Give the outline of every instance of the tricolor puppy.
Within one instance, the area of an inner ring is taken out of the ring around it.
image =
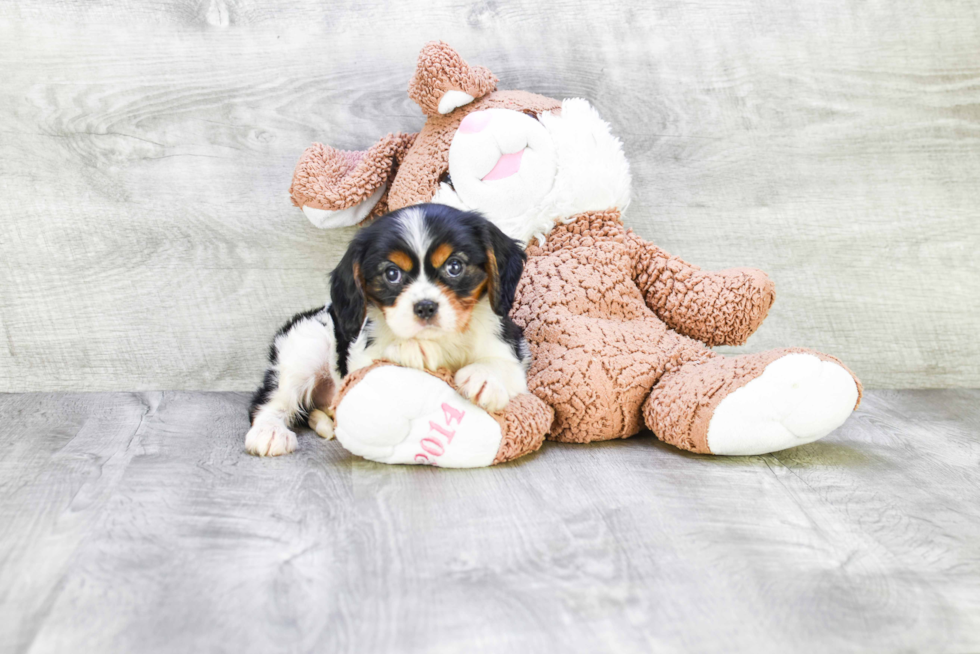
[[[420,204],[389,213],[357,232],[331,278],[331,304],[293,317],[277,334],[270,349],[270,365],[261,388],[255,394],[251,408],[252,426],[246,438],[246,450],[257,455],[275,455],[295,450],[296,436],[288,427],[303,416],[320,436],[332,437],[332,423],[325,411],[342,376],[382,358],[410,368],[452,370],[459,393],[490,411],[502,410],[514,396],[527,391],[526,370],[531,358],[520,328],[508,316],[526,257],[519,244],[477,213],[461,211],[441,204]]]
[[[529,354],[521,332],[508,316],[526,256],[518,244],[477,213],[464,212],[439,204],[421,204],[387,214],[357,234],[332,276],[331,295],[333,310],[345,340],[351,342],[347,360],[351,371],[383,358],[408,367],[433,370],[445,367],[455,373],[455,382],[464,396],[492,412],[504,408],[512,397],[527,390],[525,375]]]

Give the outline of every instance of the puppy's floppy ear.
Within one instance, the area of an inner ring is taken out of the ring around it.
[[[366,312],[366,298],[364,292],[363,272],[361,263],[365,247],[355,238],[343,258],[331,274],[331,301],[333,311],[337,319],[339,328],[346,338],[353,340],[360,331]]]
[[[526,259],[526,255],[519,243],[505,234],[497,226],[486,220],[483,224],[483,244],[487,254],[486,270],[488,277],[488,292],[493,310],[499,316],[507,316],[512,306],[519,281],[521,277]]]

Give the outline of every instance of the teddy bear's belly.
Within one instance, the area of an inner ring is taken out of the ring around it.
[[[532,316],[543,317],[546,313],[569,314],[618,321],[627,321],[655,317],[646,306],[641,294],[632,277],[631,260],[624,246],[618,243],[602,243],[588,247],[569,248],[529,258],[515,302],[518,306],[527,304]]]
[[[679,338],[647,307],[632,277],[632,262],[624,245],[616,242],[595,242],[578,247],[569,247],[529,257],[511,316],[522,327],[533,357],[528,374],[528,388],[557,412],[549,439],[580,442],[620,438],[634,434],[642,427],[641,405],[677,350]]]

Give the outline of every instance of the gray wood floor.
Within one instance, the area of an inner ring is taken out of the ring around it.
[[[723,459],[684,454],[647,437],[588,446],[550,444],[528,460],[490,469],[455,471],[386,466],[365,462],[305,432],[297,454],[274,460],[253,459],[242,452],[247,396],[237,393],[25,394],[0,397],[0,650],[14,652],[318,651],[322,652],[871,651],[980,652],[980,391],[872,391],[859,413],[826,441],[770,456]]]

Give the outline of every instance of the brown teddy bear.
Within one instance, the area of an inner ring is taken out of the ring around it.
[[[418,134],[389,134],[365,152],[343,152],[316,143],[301,156],[290,190],[293,201],[319,228],[353,225],[388,211],[422,202],[436,202],[482,213],[510,236],[526,244],[527,262],[510,317],[523,328],[532,356],[527,385],[534,397],[520,397],[494,417],[454,393],[449,375],[378,364],[351,373],[332,395],[338,439],[351,451],[377,461],[475,467],[510,459],[540,447],[542,438],[577,443],[629,437],[648,427],[663,441],[693,452],[732,455],[761,454],[815,441],[839,427],[860,402],[861,382],[836,358],[796,347],[728,358],[712,351],[709,346],[742,344],[760,326],[774,299],[774,286],[763,272],[745,267],[710,273],[667,253],[633,233],[621,221],[630,199],[630,171],[619,141],[587,100],[558,101],[523,91],[495,91],[497,79],[485,68],[470,66],[445,43],[433,42],[423,48],[408,93],[429,118]],[[322,436],[332,432],[325,413],[314,410],[310,421]],[[266,443],[261,433],[255,435],[259,449]]]

